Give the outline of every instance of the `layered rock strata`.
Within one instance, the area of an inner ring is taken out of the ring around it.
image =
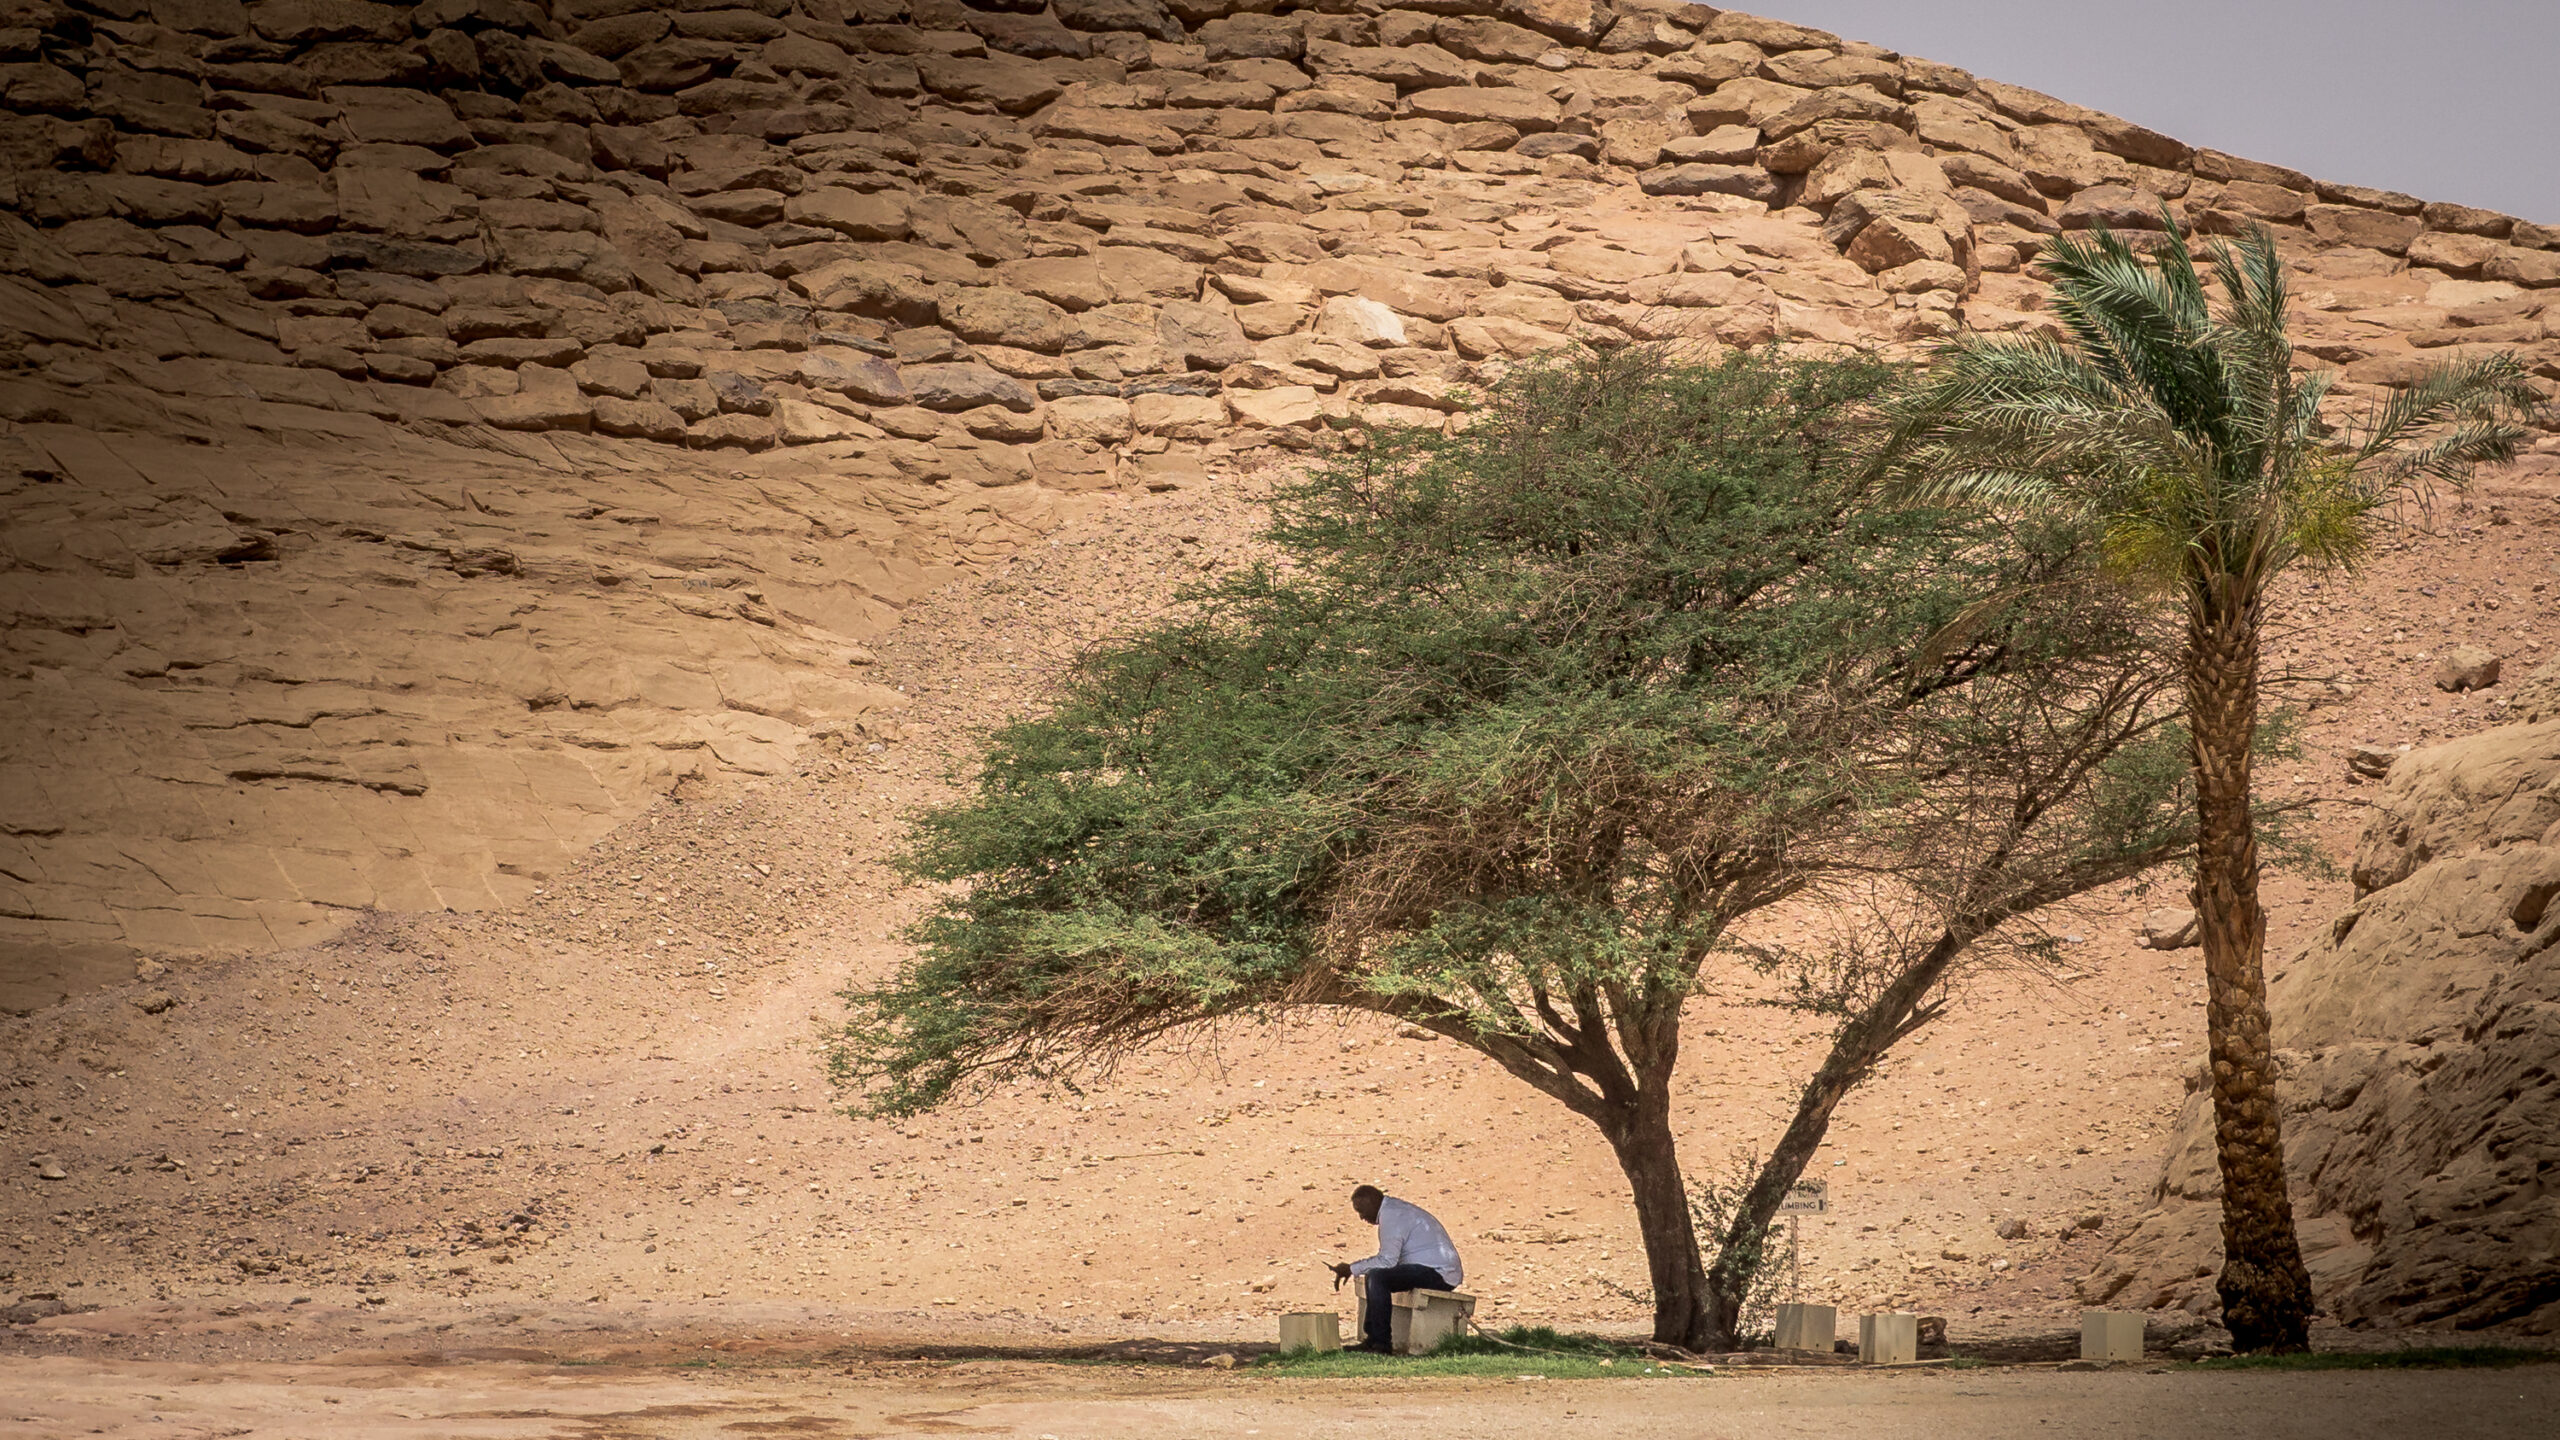
[[[1310,448],[1348,418],[1453,424],[1467,386],[1567,339],[1915,346],[1957,331],[2038,327],[2037,251],[2073,228],[2274,225],[2299,273],[2307,350],[2376,394],[2428,361],[2512,348],[2560,378],[2560,231],[2526,220],[2337,183],[2203,149],[2037,93],[1783,22],[1662,0],[1248,0],[756,0],[730,4],[499,0],[9,0],[0,14],[0,476],[7,639],[0,670],[0,967],[43,975],[146,951],[280,944],[351,906],[455,906],[500,900],[690,768],[746,765],[806,730],[893,707],[844,658],[946,567],[998,556],[1107,489],[1185,484],[1247,447]],[[2540,516],[2551,487],[2528,474],[2510,503]]]

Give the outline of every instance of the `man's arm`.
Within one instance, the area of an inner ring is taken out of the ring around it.
[[[1380,1216],[1380,1249],[1373,1257],[1351,1263],[1348,1269],[1352,1274],[1364,1274],[1390,1268],[1403,1262],[1409,1241],[1408,1228],[1401,1213],[1389,1212]]]

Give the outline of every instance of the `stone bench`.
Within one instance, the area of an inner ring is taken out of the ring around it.
[[[1478,1298],[1462,1292],[1418,1289],[1391,1295],[1390,1322],[1392,1351],[1401,1354],[1427,1354],[1447,1336],[1467,1333]],[[1356,1276],[1356,1293],[1361,1312],[1365,1313],[1367,1276]]]

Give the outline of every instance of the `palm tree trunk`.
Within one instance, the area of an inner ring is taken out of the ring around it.
[[[2265,916],[2258,897],[2259,868],[2251,814],[2251,766],[2257,702],[2260,596],[2243,577],[2210,575],[2198,578],[2191,596],[2185,678],[2199,819],[2195,898],[2207,976],[2210,1062],[2223,1200],[2224,1265],[2218,1288],[2235,1352],[2305,1351],[2312,1298],[2295,1231],[2283,1153],[2263,967]]]

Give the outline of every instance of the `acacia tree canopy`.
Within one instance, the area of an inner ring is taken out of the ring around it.
[[[828,1058],[837,1083],[872,1112],[913,1113],[988,1079],[1087,1073],[1170,1031],[1297,1006],[1355,1007],[1399,1018],[1475,1048],[1601,1127],[1628,1172],[1647,1243],[1660,1340],[1696,1346],[1718,1337],[1669,1127],[1682,1010],[1739,919],[1830,884],[1898,873],[1911,904],[1971,907],[1941,918],[1940,963],[2015,913],[2152,862],[2182,844],[2164,766],[2116,763],[2166,739],[2150,640],[2092,585],[2087,543],[2070,528],[1863,502],[1850,440],[1863,408],[1893,377],[1879,362],[1742,356],[1685,366],[1639,349],[1517,370],[1455,438],[1385,431],[1279,491],[1266,559],[1190,596],[1185,615],[1089,657],[1043,715],[999,730],[969,799],[924,818],[907,864],[918,878],[960,883],[914,932],[916,959],[882,984],[854,989]],[[2063,734],[2064,752],[2021,761],[2022,736]],[[1883,1042],[1907,1030],[1916,999],[1880,1030],[1842,1007]]]

